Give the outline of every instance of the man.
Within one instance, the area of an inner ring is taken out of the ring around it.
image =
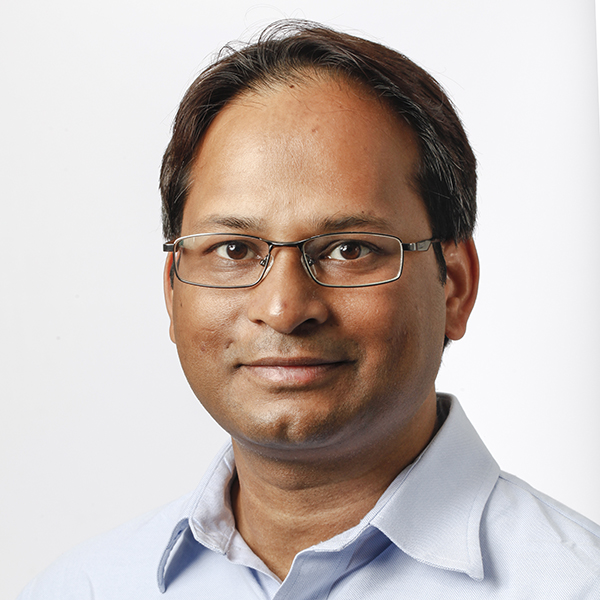
[[[193,494],[95,540],[66,556],[25,590],[22,599],[278,598],[309,599],[396,598],[600,598],[600,528],[499,469],[467,420],[456,399],[436,393],[434,385],[444,346],[463,336],[477,293],[478,262],[472,236],[475,219],[475,160],[462,127],[448,99],[431,77],[404,57],[382,46],[311,24],[272,28],[255,44],[223,56],[194,82],[180,105],[160,175],[167,257],[164,280],[170,330],[188,381],[200,401],[232,438]]]

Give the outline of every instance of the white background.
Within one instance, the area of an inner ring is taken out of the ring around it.
[[[2,598],[13,598],[27,580],[73,544],[192,490],[224,437],[189,391],[168,336],[161,286],[162,261],[157,179],[160,161],[178,101],[201,67],[226,41],[248,37],[270,22],[283,17],[308,18],[380,41],[401,51],[432,72],[456,102],[480,162],[480,220],[476,238],[482,265],[480,295],[466,338],[448,349],[439,379],[439,389],[455,393],[501,466],[593,519],[600,522],[600,386],[599,143],[594,1],[588,0],[397,0],[393,1],[283,0],[260,5],[242,1],[134,0],[4,0],[0,9],[1,86],[0,187],[3,258],[0,301],[1,493],[0,520]]]

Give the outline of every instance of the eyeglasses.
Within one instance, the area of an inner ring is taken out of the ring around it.
[[[184,236],[163,245],[163,251],[173,253],[174,273],[182,282],[197,286],[213,288],[247,288],[257,285],[267,275],[274,261],[273,252],[274,248],[293,247],[300,249],[303,265],[308,274],[317,284],[328,287],[348,288],[380,285],[397,280],[401,276],[405,251],[426,251],[439,240],[429,239],[413,243],[404,243],[393,235],[358,232],[344,232],[332,234],[323,234],[294,242],[278,242],[251,236],[226,233],[204,233]]]

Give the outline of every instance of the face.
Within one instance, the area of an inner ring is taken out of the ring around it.
[[[433,250],[406,253],[402,277],[395,282],[368,288],[325,288],[313,282],[303,268],[297,248],[274,249],[274,263],[264,281],[250,289],[207,289],[169,280],[167,263],[165,286],[172,333],[187,380],[203,405],[237,443],[266,453],[286,455],[315,452],[343,455],[387,443],[397,443],[417,426],[426,406],[435,411],[434,381],[440,364],[445,328],[445,296]],[[283,84],[276,88],[242,96],[221,111],[203,139],[192,173],[192,184],[184,211],[181,235],[205,232],[245,233],[276,241],[295,241],[326,232],[363,231],[394,234],[407,243],[429,238],[432,233],[424,206],[412,184],[419,156],[411,129],[365,91],[335,80]]]

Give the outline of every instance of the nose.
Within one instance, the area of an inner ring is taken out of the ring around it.
[[[250,290],[250,296],[247,316],[252,322],[265,324],[279,333],[289,334],[324,323],[329,318],[329,309],[323,296],[326,289],[314,282],[304,268],[298,248],[281,247],[273,249],[271,259],[272,263],[270,269],[260,284]]]

